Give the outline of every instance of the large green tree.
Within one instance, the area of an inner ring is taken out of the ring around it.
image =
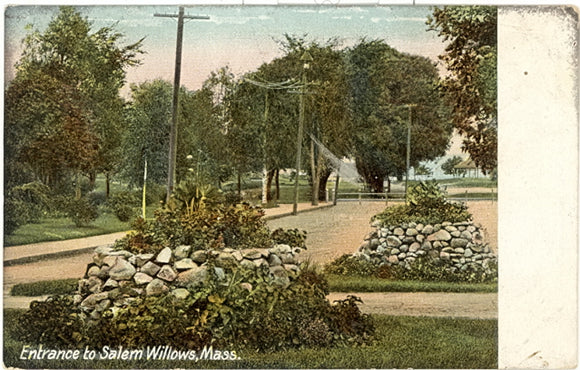
[[[113,154],[119,143],[117,133],[121,126],[122,102],[119,97],[119,90],[124,82],[126,67],[138,64],[141,41],[125,46],[120,45],[121,34],[110,27],[105,27],[93,32],[89,21],[72,7],[64,6],[49,24],[45,31],[41,32],[29,26],[29,33],[23,41],[23,54],[16,66],[16,78],[7,86],[6,97],[5,130],[5,170],[8,185],[28,180],[38,179],[55,188],[70,181],[71,176],[79,183],[79,176],[83,174],[94,177],[94,172],[110,170],[117,156]]]
[[[489,6],[446,6],[442,8],[434,7],[433,16],[428,19],[427,23],[431,29],[437,31],[447,44],[444,54],[439,57],[444,61],[449,74],[442,82],[441,86],[453,111],[453,122],[455,127],[464,138],[463,148],[484,172],[491,172],[497,165],[497,8]]]
[[[279,43],[285,55],[270,62],[259,69],[259,76],[264,80],[272,82],[294,81],[299,86],[293,90],[275,90],[270,93],[272,104],[269,108],[269,125],[277,125],[273,132],[277,134],[278,140],[268,140],[269,146],[267,150],[271,162],[267,164],[275,169],[280,169],[283,162],[287,166],[294,166],[299,104],[299,95],[302,76],[306,74],[305,98],[305,120],[303,144],[303,152],[308,154],[300,168],[308,170],[312,185],[313,203],[324,197],[326,182],[332,171],[332,167],[325,159],[312,137],[321,143],[339,158],[348,154],[352,142],[348,84],[345,73],[343,52],[339,48],[337,40],[330,40],[326,42],[309,41],[304,38],[286,35],[284,40]],[[306,51],[312,58],[306,70],[302,58]]]
[[[384,192],[383,182],[391,176],[403,177],[406,167],[406,146],[408,127],[411,126],[411,166],[417,166],[420,161],[431,160],[444,154],[447,149],[452,129],[448,114],[437,89],[438,73],[434,65],[427,58],[400,53],[381,40],[363,40],[348,51],[348,68],[355,135],[354,155],[357,169],[366,182],[374,192]]]

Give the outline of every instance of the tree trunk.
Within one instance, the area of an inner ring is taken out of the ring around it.
[[[95,171],[90,171],[89,175],[89,179],[90,189],[94,189],[96,181],[96,176],[97,176]]]
[[[387,181],[387,192],[390,193],[391,191],[391,183],[388,173],[386,177]]]
[[[269,204],[272,200],[272,193],[271,191],[272,183],[276,171],[274,170],[269,170],[267,173],[267,201]]]
[[[109,198],[110,192],[110,176],[109,172],[107,172],[105,173],[106,187],[106,198]]]
[[[319,180],[319,188],[318,197],[319,201],[326,201],[326,190],[328,179],[330,176],[332,172],[332,168],[326,168],[322,171],[320,171]]]
[[[318,205],[318,188],[319,190],[318,182],[318,178],[316,162],[315,153],[315,147],[314,142],[311,138],[310,143],[310,161],[311,167],[312,189],[312,200],[311,205]]]
[[[280,169],[278,168],[277,167],[275,175],[276,191],[276,197],[275,197],[278,202],[280,199],[280,190],[279,175]]]
[[[241,196],[241,174],[239,170],[238,169],[237,176],[237,192],[238,196]]]
[[[384,179],[378,176],[375,176],[367,180],[369,180],[369,185],[370,185],[373,192],[378,193],[383,193],[384,191]]]

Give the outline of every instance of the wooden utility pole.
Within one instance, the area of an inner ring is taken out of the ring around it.
[[[406,166],[405,189],[405,201],[407,204],[408,198],[408,181],[410,164],[411,144],[411,136],[412,114],[412,108],[416,107],[416,104],[407,104],[406,106],[409,110],[409,119],[407,127],[407,137],[406,160]]]
[[[164,17],[177,18],[178,23],[177,28],[176,54],[175,65],[173,95],[172,112],[172,118],[170,134],[170,140],[168,174],[168,181],[166,201],[168,202],[174,187],[175,180],[177,144],[178,118],[177,120],[178,110],[181,68],[182,50],[183,28],[184,19],[210,20],[210,16],[194,16],[184,15],[184,7],[180,5],[178,14],[153,14],[157,17]]]

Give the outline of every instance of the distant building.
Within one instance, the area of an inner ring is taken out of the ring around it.
[[[455,170],[457,174],[461,174],[465,177],[473,177],[477,178],[480,177],[484,177],[480,169],[476,165],[474,161],[469,157],[458,164],[454,166],[454,170]]]

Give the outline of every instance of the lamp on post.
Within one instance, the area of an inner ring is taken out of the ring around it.
[[[294,191],[294,199],[293,210],[292,214],[297,215],[298,195],[299,181],[299,177],[301,162],[301,157],[302,141],[304,121],[304,112],[305,108],[304,105],[306,81],[306,72],[310,67],[310,63],[313,59],[309,52],[306,50],[300,59],[303,63],[302,80],[300,97],[299,120],[298,132],[297,141],[296,164],[296,173]]]

